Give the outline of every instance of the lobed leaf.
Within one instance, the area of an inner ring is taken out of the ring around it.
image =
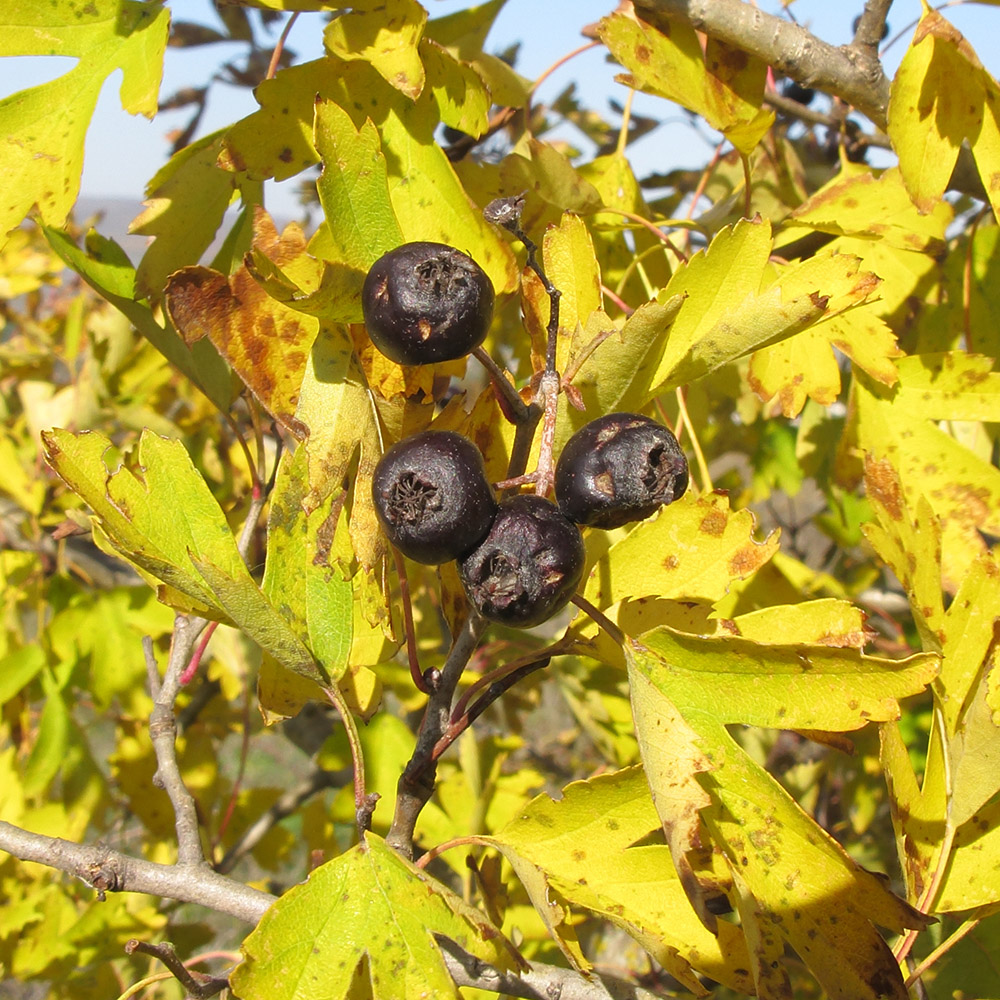
[[[826,832],[799,808],[775,780],[747,756],[726,731],[724,723],[738,714],[742,703],[717,691],[715,699],[704,699],[687,684],[673,684],[672,651],[633,643],[626,646],[637,731],[640,741],[653,798],[682,873],[691,848],[698,843],[698,816],[727,858],[740,899],[740,913],[749,919],[747,942],[756,951],[757,988],[773,991],[766,995],[789,996],[786,980],[770,983],[760,977],[781,952],[774,933],[793,947],[832,998],[906,998],[899,966],[874,924],[894,929],[925,926],[928,920],[889,892],[878,878],[860,868]],[[698,908],[705,887],[697,882],[689,894]]]
[[[170,16],[161,4],[118,0],[95,0],[80,8],[69,21],[57,4],[38,4],[31,0],[13,0],[0,14],[0,23],[6,55],[55,55],[79,57],[76,66],[57,79],[0,99],[0,134],[18,139],[4,143],[0,152],[0,174],[4,179],[4,192],[0,204],[0,233],[7,235],[36,205],[43,224],[62,226],[78,196],[86,131],[105,80],[118,69],[124,73],[119,93],[123,110],[151,118],[155,114]]]
[[[111,441],[96,432],[72,433],[58,429],[43,434],[47,460],[60,477],[94,510],[98,523],[117,552],[151,576],[193,600],[200,613],[233,622],[290,669],[319,682],[324,680],[310,653],[260,591],[249,574],[224,515],[181,443],[146,432],[140,438],[136,469],[121,468],[110,474],[103,461]]]
[[[335,1000],[367,995],[376,1000],[417,1000],[424,997],[460,997],[444,963],[436,935],[449,939],[474,956],[500,969],[510,967],[512,954],[500,931],[443,885],[395,853],[377,836],[368,832],[363,842],[311,872],[306,882],[293,887],[272,905],[242,946],[245,958],[231,976],[232,989],[245,1000],[292,1000],[308,994]]]
[[[629,70],[629,74],[618,79],[627,85],[672,100],[704,117],[709,124],[720,131],[745,155],[749,155],[774,121],[774,113],[761,109],[767,68],[763,62],[710,36],[704,51],[694,27],[680,20],[670,21],[668,30],[663,30],[627,14],[615,13],[599,22],[598,33],[615,59]]]
[[[602,609],[626,598],[648,596],[694,600],[714,601],[724,596],[733,581],[749,576],[769,559],[778,549],[777,532],[761,543],[753,540],[754,518],[749,510],[730,511],[727,496],[711,494],[696,498],[690,492],[638,526],[613,545],[591,570],[585,586],[584,596]],[[658,554],[659,558],[649,559],[650,552]]]
[[[1000,218],[1000,88],[981,63],[969,42],[941,15],[926,6],[911,43],[891,85],[887,130],[899,159],[899,167],[910,195],[920,210],[930,213],[945,191],[964,141],[968,141],[993,212]]]
[[[684,894],[668,849],[660,843],[634,847],[660,825],[643,771],[636,767],[568,785],[557,802],[543,794],[532,800],[510,824],[486,841],[502,852],[519,873],[529,869],[540,882],[541,894],[552,889],[574,906],[580,907],[622,928],[695,995],[706,995],[694,970],[734,989],[745,990],[752,985],[744,971],[748,957],[737,927],[720,922],[718,938],[703,927]]]
[[[427,11],[415,0],[354,0],[349,9],[330,21],[324,32],[324,43],[328,51],[347,61],[367,61],[392,87],[415,101],[422,93],[425,80],[424,67],[417,48],[427,19]]]

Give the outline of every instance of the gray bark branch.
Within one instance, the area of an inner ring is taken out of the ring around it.
[[[65,840],[29,832],[0,820],[0,849],[20,859],[53,867],[76,877],[99,893],[124,891],[141,892],[159,897],[194,903],[252,924],[256,923],[275,897],[218,874],[205,865],[164,865],[132,857],[104,847],[76,844]]]

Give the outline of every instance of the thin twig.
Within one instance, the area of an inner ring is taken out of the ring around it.
[[[525,126],[530,132],[532,109],[532,98],[539,87],[552,73],[578,55],[603,44],[599,40],[594,40],[583,45],[561,57],[544,71],[534,82],[526,97],[525,106]]]
[[[125,945],[126,954],[131,955],[137,952],[151,956],[163,963],[180,983],[193,1000],[205,1000],[216,995],[228,986],[228,979],[224,977],[213,977],[202,973],[192,972],[186,968],[177,955],[171,943],[165,942],[155,944],[132,938]]]
[[[594,605],[580,594],[575,594],[571,599],[572,603],[582,610],[614,640],[620,644],[624,644],[626,638],[622,630]]]
[[[671,240],[669,236],[661,231],[659,227],[673,225],[673,222],[666,222],[656,223],[636,213],[613,207],[602,207],[594,214],[612,214],[621,216],[640,225],[647,230],[659,240],[671,251],[680,263],[686,263],[688,257]]]
[[[457,683],[471,656],[485,627],[485,621],[473,611],[458,633],[428,701],[413,754],[398,782],[394,818],[386,840],[388,844],[409,860],[414,856],[413,834],[418,816],[433,792],[436,773],[436,764],[433,759],[433,749],[449,724],[452,702]]]
[[[412,604],[405,564],[404,557],[394,545],[390,546],[399,584],[405,639],[408,661],[411,677],[416,688],[424,694],[428,694],[431,690],[425,681],[420,665],[412,609]]]
[[[344,726],[352,756],[353,776],[355,795],[356,823],[360,841],[364,841],[365,833],[370,829],[372,814],[380,796],[376,793],[366,794],[364,757],[357,725],[341,691],[335,686],[324,688],[325,694],[340,716]]]
[[[505,373],[486,350],[480,346],[472,351],[473,356],[484,366],[496,391],[501,408],[511,423],[525,423],[529,418],[528,407],[521,398],[515,387],[507,377]]]
[[[195,801],[186,787],[178,765],[176,749],[177,730],[174,706],[180,685],[180,677],[191,658],[193,648],[206,620],[179,613],[175,618],[175,624],[167,666],[159,690],[154,697],[154,704],[150,717],[149,732],[157,762],[157,770],[153,778],[153,784],[167,792],[174,812],[179,865],[206,865]]]
[[[352,778],[352,772],[348,769],[333,771],[316,768],[304,781],[278,798],[267,811],[245,830],[241,837],[229,850],[214,869],[221,874],[229,873],[242,858],[249,854],[272,829],[285,818],[293,814],[305,802],[317,793],[329,788],[338,788]]]
[[[295,11],[291,15],[286,23],[276,44],[270,60],[265,79],[272,79],[275,75],[290,31],[299,16],[300,11]]]
[[[432,752],[432,760],[437,761],[453,742],[491,705],[516,683],[530,674],[547,666],[552,658],[547,655],[538,655],[531,658],[527,663],[515,668],[503,668],[488,686],[485,692],[460,715],[453,713],[452,720],[447,729],[440,737]]]

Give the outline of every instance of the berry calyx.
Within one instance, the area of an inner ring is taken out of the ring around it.
[[[585,549],[579,529],[568,521],[551,501],[536,495],[519,495],[502,502],[487,536],[473,551],[459,561],[459,573],[467,595],[482,616],[492,621],[512,627],[525,628],[541,624],[566,605],[579,585],[585,565]]]
[[[448,431],[427,430],[400,441],[388,449],[377,464],[373,475],[372,494],[377,516],[390,541],[406,556],[417,562],[434,565],[453,560],[473,549],[487,534],[497,508],[482,456],[473,443],[459,434]]]
[[[644,415],[618,412],[595,419],[576,432],[564,446],[555,469],[555,493],[561,511],[570,520],[580,524],[608,529],[647,518],[662,506],[671,503],[684,493],[688,484],[688,464],[671,430]]]
[[[390,360],[406,365],[420,365],[459,359],[482,343],[491,323],[495,296],[492,284],[484,271],[471,257],[448,245],[434,242],[413,242],[401,246],[383,255],[371,267],[362,287],[362,307],[366,328],[375,347]]]

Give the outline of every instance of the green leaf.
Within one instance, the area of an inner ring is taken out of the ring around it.
[[[93,288],[124,315],[154,347],[195,385],[223,412],[227,411],[238,393],[231,371],[210,343],[195,343],[189,348],[170,325],[161,327],[148,304],[134,300],[135,271],[124,251],[115,243],[92,230],[87,234],[85,251],[78,248],[68,234],[60,230],[44,227],[43,231],[54,251]]]
[[[416,1000],[427,997],[460,997],[446,968],[434,935],[445,936],[471,954],[498,968],[510,967],[511,955],[500,931],[448,889],[390,849],[381,839],[369,832],[364,842],[312,872],[306,882],[290,889],[267,912],[242,946],[246,958],[230,977],[233,991],[246,1000],[296,1000],[306,994],[331,1000],[364,996],[389,1000]]]
[[[691,711],[713,717],[723,723],[740,723],[769,727],[843,732],[860,729],[869,722],[900,718],[899,700],[920,692],[938,675],[939,657],[927,652],[899,660],[867,656],[855,649],[783,641],[781,631],[773,632],[768,644],[735,637],[699,637],[661,627],[636,640],[656,664],[647,669],[655,674],[655,684],[686,712]]]
[[[103,457],[111,441],[94,431],[77,435],[58,429],[43,434],[47,460],[60,477],[94,510],[98,523],[117,552],[146,574],[192,599],[203,614],[236,624],[287,667],[321,684],[326,682],[308,650],[270,603],[250,576],[225,517],[182,444],[144,431],[140,441],[135,469],[123,467],[109,474]]]
[[[33,643],[14,650],[0,658],[0,707],[13,698],[36,677],[46,664],[46,656],[40,645]]]
[[[262,590],[307,644],[332,681],[338,681],[347,669],[353,631],[353,593],[351,584],[332,563],[331,552],[341,504],[334,504],[334,495],[307,515],[302,503],[308,493],[308,457],[305,448],[299,447],[293,455],[283,455],[270,501],[267,553]]]
[[[364,485],[355,491],[351,513],[351,540],[359,562],[367,571],[379,564],[386,552],[384,535],[378,525],[369,486],[374,467],[382,452],[381,434],[374,402],[346,329],[339,325],[321,326],[308,358],[300,392],[297,420],[307,429],[308,477],[309,489],[303,501],[305,510],[311,513],[333,494],[340,492],[355,455],[359,452],[356,481]]]
[[[484,268],[498,292],[514,291],[518,275],[514,254],[499,232],[485,222],[478,207],[471,202],[433,133],[441,118],[435,96],[441,87],[448,89],[448,70],[440,60],[429,61],[427,86],[415,102],[388,85],[365,61],[348,61],[332,56],[287,69],[261,84],[255,92],[262,108],[228,130],[220,163],[234,170],[246,170],[251,177],[284,179],[315,163],[320,157],[313,144],[314,97],[331,101],[352,116],[355,129],[360,132],[369,118],[379,130],[388,173],[389,197],[404,241],[433,240],[462,248]],[[366,94],[364,103],[358,101],[356,94]],[[443,80],[434,76],[441,69]]]
[[[686,298],[668,338],[651,382],[650,397],[701,377],[757,349],[791,336],[820,319],[827,312],[827,297],[836,290],[830,286],[843,280],[840,274],[826,272],[811,263],[801,272],[791,269],[787,276],[766,288],[765,271],[771,250],[770,224],[759,219],[744,221],[718,232],[707,249],[698,252],[676,271],[657,298],[662,303],[679,294]],[[786,283],[791,294],[782,295]]]
[[[35,742],[24,766],[23,779],[24,794],[29,797],[42,794],[64,765],[69,747],[72,723],[66,702],[57,684],[47,676],[43,675],[42,684],[45,696],[45,700]]]
[[[35,3],[31,0],[13,0],[0,14],[0,25],[5,55],[58,55],[79,57],[78,65],[59,78],[0,100],[0,133],[7,138],[0,153],[0,174],[4,179],[4,193],[0,203],[0,233],[5,234],[18,225],[35,204],[45,225],[62,226],[79,192],[84,137],[105,79],[118,69],[124,74],[119,93],[124,110],[151,118],[155,113],[170,16],[161,4],[118,0],[94,0],[74,12],[71,20],[59,5]]]
[[[369,118],[357,130],[347,112],[331,101],[321,101],[316,104],[315,145],[324,165],[316,186],[326,221],[310,243],[310,252],[326,260],[352,265],[365,272],[380,256],[404,242],[389,198],[386,162],[378,132]]]

